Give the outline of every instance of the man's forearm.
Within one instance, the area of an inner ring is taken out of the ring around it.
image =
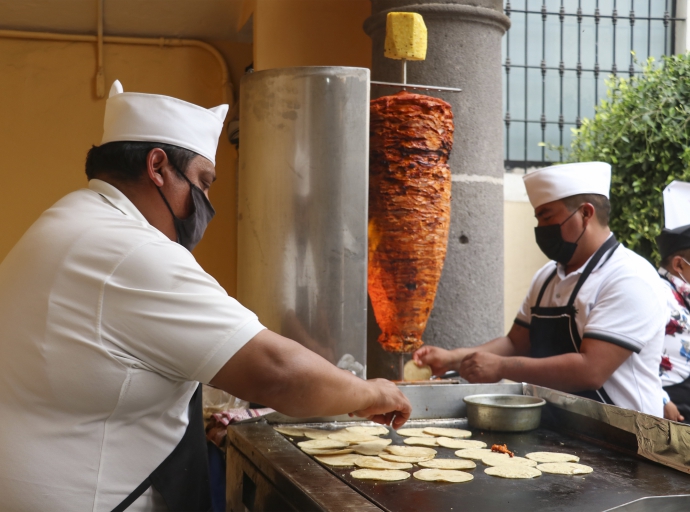
[[[516,350],[510,338],[506,336],[503,336],[492,340],[479,346],[466,348],[460,348],[452,350],[452,363],[451,368],[456,371],[460,371],[460,365],[465,357],[475,352],[486,352],[506,357],[508,357],[516,355]]]

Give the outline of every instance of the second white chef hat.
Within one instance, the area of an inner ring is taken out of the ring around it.
[[[603,162],[581,162],[547,167],[530,172],[524,175],[523,179],[530,202],[534,208],[550,202],[581,194],[597,194],[609,197],[611,177],[611,166]]]
[[[119,141],[144,141],[165,143],[185,148],[205,157],[215,165],[215,158],[219,138],[228,109],[227,103],[209,109],[169,96],[131,92],[125,93],[120,82],[116,80],[112,85],[106,104],[102,144]]]

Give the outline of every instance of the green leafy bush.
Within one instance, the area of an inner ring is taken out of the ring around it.
[[[656,265],[660,261],[655,239],[663,227],[663,188],[674,179],[690,182],[690,54],[663,57],[660,65],[655,65],[652,59],[647,62],[642,74],[632,79],[612,78],[607,82],[609,89],[606,99],[597,107],[594,119],[585,119],[580,129],[575,130],[569,161],[603,161],[612,164],[611,204],[612,208],[610,225],[619,241]]]

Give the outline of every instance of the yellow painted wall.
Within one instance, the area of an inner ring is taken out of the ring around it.
[[[509,331],[528,290],[534,273],[548,261],[537,245],[534,236],[534,228],[537,222],[534,216],[534,210],[529,202],[522,202],[504,201],[504,314],[505,334]]]
[[[297,66],[340,66],[371,67],[371,40],[363,31],[362,26],[367,17],[371,14],[371,5],[369,0],[256,0],[254,15],[254,60],[255,70]]]
[[[0,218],[5,220],[0,231],[0,261],[43,211],[68,192],[85,186],[84,159],[90,145],[100,143],[105,100],[94,97],[95,51],[94,44],[12,40],[0,38],[0,153],[2,157],[2,184],[0,188]],[[206,51],[195,48],[168,48],[114,45],[105,45],[105,69],[108,88],[114,79],[120,79],[126,90],[172,95],[206,107],[221,103],[220,71],[216,60]],[[217,160],[218,179],[211,192],[211,198],[218,213],[195,253],[200,263],[232,294],[236,287],[236,224],[235,219],[236,153],[223,132],[221,137]],[[224,52],[238,55],[237,64],[232,68],[235,78],[239,77],[238,68],[251,59],[251,45],[237,45],[224,48]]]

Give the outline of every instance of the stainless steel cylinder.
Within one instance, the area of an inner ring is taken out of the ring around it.
[[[256,313],[266,327],[301,343],[334,363],[364,378],[366,374],[366,307],[369,81],[369,69],[342,67],[297,67],[262,71],[247,75],[242,79],[240,93],[240,148],[238,195],[238,300]]]
[[[536,397],[521,395],[489,394],[467,396],[462,399],[466,402],[468,423],[470,427],[484,430],[497,431],[506,431],[515,432],[532,430],[538,428],[541,420],[542,407],[546,404],[546,400]]]

